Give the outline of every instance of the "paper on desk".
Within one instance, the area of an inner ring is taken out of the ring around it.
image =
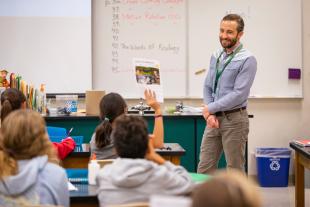
[[[173,206],[184,207],[191,207],[192,203],[191,199],[186,197],[178,196],[170,196],[156,195],[152,195],[150,199],[150,207],[169,207]]]
[[[78,188],[74,186],[71,182],[68,181],[68,190],[71,191],[77,191],[78,189]]]
[[[160,68],[160,66],[159,61],[155,60],[143,59],[134,58],[133,61],[133,66],[136,82],[139,89],[139,93],[141,98],[144,98],[144,93],[145,89],[149,89],[155,92],[157,101],[161,103],[163,103],[163,96],[162,77],[161,79],[162,74]]]
[[[183,108],[183,112],[199,113],[202,113],[203,109],[203,107],[196,107],[188,106],[184,106]]]

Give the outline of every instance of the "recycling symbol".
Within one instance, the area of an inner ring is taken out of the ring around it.
[[[280,165],[278,161],[277,160],[273,160],[270,165],[270,169],[273,171],[278,171],[280,169]]]

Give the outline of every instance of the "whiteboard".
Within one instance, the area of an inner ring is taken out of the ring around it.
[[[4,68],[10,72],[21,75],[23,79],[29,84],[33,84],[38,89],[41,83],[46,84],[46,93],[82,93],[92,88],[91,40],[91,0],[0,0],[0,28],[2,28],[0,42],[0,68]]]
[[[161,0],[147,1],[135,0],[113,1],[106,0],[104,1],[96,1],[94,7],[95,14],[94,21],[95,26],[94,31],[95,53],[95,57],[100,63],[94,65],[93,85],[94,89],[99,89],[109,91],[118,92],[127,98],[139,98],[139,89],[136,83],[133,67],[133,58],[158,60],[160,62],[161,80],[165,97],[180,97],[186,95],[186,71],[187,73],[186,56],[187,52],[186,47],[187,40],[186,19],[186,2],[182,0],[173,1],[167,0]]]
[[[251,51],[256,57],[258,64],[258,68],[255,80],[251,90],[251,97],[302,97],[302,80],[288,80],[288,68],[302,68],[302,37],[301,0],[219,0],[215,1],[207,0],[140,0],[104,1],[96,0],[95,4],[94,23],[94,52],[93,85],[95,89],[119,92],[127,98],[138,98],[137,89],[132,71],[132,58],[143,58],[156,59],[161,63],[164,93],[165,98],[202,98],[203,84],[206,74],[194,75],[197,70],[208,69],[211,54],[220,47],[218,37],[220,21],[227,13],[239,13],[245,20],[245,33],[241,40],[245,48]],[[177,53],[158,50],[158,44],[169,45],[179,48]],[[145,18],[145,14],[154,15],[152,20]],[[120,21],[114,21],[118,15]]]
[[[244,35],[241,40],[245,48],[251,51],[258,61],[256,77],[250,93],[252,97],[302,97],[302,80],[288,80],[288,68],[298,68],[302,69],[302,27],[301,0],[219,0],[215,1],[207,0],[194,0],[189,2],[189,12],[188,24],[189,30],[189,95],[191,97],[202,97],[203,84],[206,74],[195,75],[195,72],[201,69],[208,69],[211,55],[214,51],[221,47],[218,39],[220,20],[228,13],[238,13],[244,18],[245,24],[245,28]]]

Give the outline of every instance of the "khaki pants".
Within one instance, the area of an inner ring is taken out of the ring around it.
[[[216,117],[218,118],[220,127],[218,129],[210,128],[206,127],[204,132],[200,150],[200,160],[198,166],[198,173],[209,173],[217,169],[217,165],[223,150],[224,152],[228,168],[232,168],[239,169],[244,171],[245,159],[245,148],[248,137],[249,129],[249,122],[247,110],[243,110],[232,113]]]

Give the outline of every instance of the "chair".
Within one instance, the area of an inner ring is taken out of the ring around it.
[[[48,135],[51,136],[62,136],[64,139],[67,135],[66,129],[61,127],[56,127],[48,126],[46,127]]]
[[[83,150],[82,146],[84,138],[83,136],[69,136],[73,138],[76,144],[76,146],[74,150],[76,152],[82,152]]]

